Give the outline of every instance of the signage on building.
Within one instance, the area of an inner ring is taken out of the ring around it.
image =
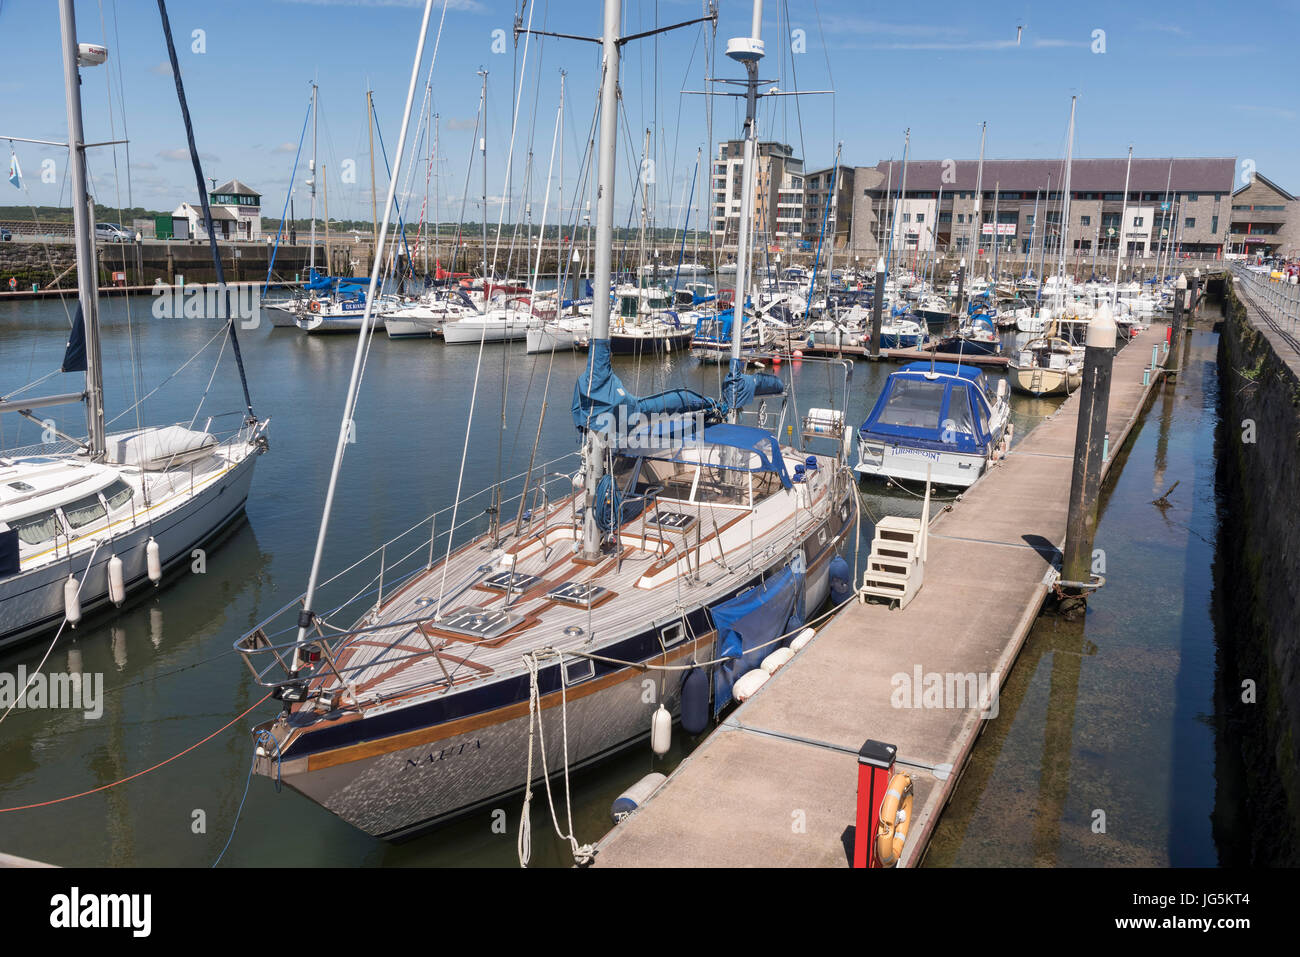
[[[997,235],[1015,235],[1017,231],[1017,224],[1013,223],[997,223]],[[982,235],[993,235],[993,223],[984,223],[982,226]]]

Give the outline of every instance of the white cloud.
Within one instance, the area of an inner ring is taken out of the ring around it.
[[[190,155],[187,149],[180,148],[160,150],[156,155],[160,158],[171,161],[179,162],[189,160]],[[199,156],[201,160],[209,162],[219,162],[219,158],[212,154],[200,152]]]
[[[454,131],[471,131],[475,129],[477,123],[475,118],[471,117],[469,118],[451,118],[448,122],[448,129]]]
[[[286,153],[295,152],[297,148],[294,143],[284,142],[272,148],[272,153]]]

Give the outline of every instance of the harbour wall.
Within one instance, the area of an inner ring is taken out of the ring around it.
[[[1217,483],[1221,522],[1215,584],[1224,621],[1220,676],[1221,705],[1228,735],[1236,738],[1247,782],[1243,802],[1249,819],[1250,865],[1300,865],[1300,666],[1300,380],[1296,362],[1285,359],[1254,311],[1228,280],[1225,284],[1219,360],[1222,379]]]

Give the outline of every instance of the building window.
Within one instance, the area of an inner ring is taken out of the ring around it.
[[[1080,218],[1080,226],[1090,226],[1090,215],[1082,215]]]
[[[1140,216],[1135,216],[1133,219],[1133,227],[1142,227],[1144,224],[1144,217]]]
[[[1196,222],[1194,217],[1186,217],[1184,224],[1184,228],[1189,229],[1195,228],[1195,222]]]
[[[911,222],[911,213],[902,213],[902,222],[906,223]]]
[[[920,223],[924,222],[924,213],[919,213],[919,211],[916,215],[916,223]]]
[[[1218,229],[1218,221],[1219,217],[1216,215],[1212,217],[1212,221],[1211,232],[1213,235],[1217,235]]]

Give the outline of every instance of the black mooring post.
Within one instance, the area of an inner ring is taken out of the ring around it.
[[[871,339],[870,346],[872,358],[879,358],[880,352],[882,325],[882,314],[885,296],[886,275],[884,259],[878,259],[873,297]]]
[[[1060,586],[1063,595],[1060,606],[1062,614],[1076,614],[1084,608],[1091,581],[1092,553],[1095,532],[1113,362],[1116,340],[1116,324],[1108,308],[1103,306],[1089,324],[1087,333],[1082,384],[1077,396],[1079,405],[1071,486],[1068,503],[1067,525]]]
[[[1180,274],[1174,285],[1174,302],[1168,353],[1165,359],[1165,370],[1166,376],[1176,377],[1179,367],[1179,352],[1185,323],[1184,314],[1188,284],[1185,274]]]
[[[1191,328],[1201,301],[1202,293],[1202,279],[1199,267],[1194,270],[1192,278],[1192,290],[1187,312],[1186,321],[1187,326]]]

